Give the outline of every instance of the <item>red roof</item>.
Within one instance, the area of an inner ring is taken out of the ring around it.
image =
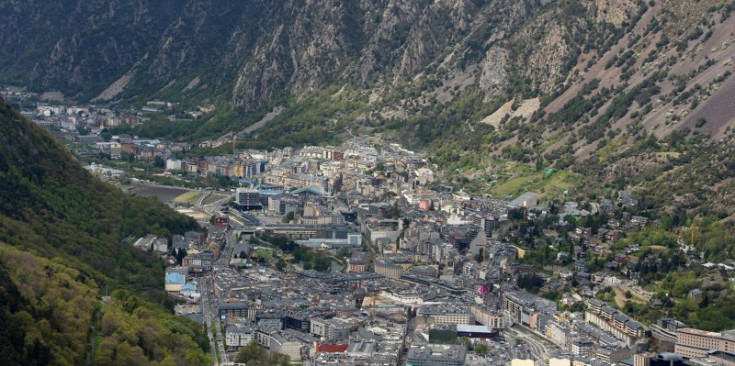
[[[327,353],[342,353],[346,351],[349,345],[347,344],[317,344],[316,348],[316,352],[318,353],[322,352]]]

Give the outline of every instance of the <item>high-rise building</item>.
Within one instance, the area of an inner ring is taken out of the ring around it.
[[[251,210],[258,209],[262,208],[262,204],[260,200],[260,193],[256,189],[244,188],[238,188],[236,191],[236,197],[235,201],[239,208],[243,210]]]

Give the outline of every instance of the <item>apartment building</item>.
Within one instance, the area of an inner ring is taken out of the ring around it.
[[[720,333],[714,332],[710,332],[692,328],[681,328],[677,330],[677,342],[675,346],[675,352],[687,358],[699,358],[706,357],[712,351],[719,351],[731,354],[735,354],[735,334],[731,331]]]
[[[471,313],[465,309],[445,304],[440,305],[425,305],[420,307],[417,312],[417,317],[425,317],[427,321],[432,324],[458,324],[469,325],[473,324],[474,319]]]
[[[505,328],[507,323],[505,314],[501,311],[491,309],[487,307],[479,305],[473,305],[470,310],[476,321],[481,324],[495,329],[501,329]]]
[[[587,301],[588,308],[585,314],[585,321],[596,326],[605,331],[610,333],[618,339],[624,342],[629,346],[631,346],[643,338],[646,330],[644,326],[627,315],[607,305],[599,299],[591,299]]]

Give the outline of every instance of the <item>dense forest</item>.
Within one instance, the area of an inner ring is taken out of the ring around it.
[[[91,176],[68,151],[45,132],[13,111],[0,98],[0,327],[13,330],[0,337],[0,364],[47,365],[77,365],[93,359],[95,364],[130,365],[203,365],[208,363],[207,344],[201,326],[171,314],[172,302],[163,290],[165,266],[160,260],[127,244],[133,238],[149,233],[165,236],[199,228],[196,222],[176,213],[154,200],[127,195]],[[108,302],[101,301],[104,294],[112,294]]]

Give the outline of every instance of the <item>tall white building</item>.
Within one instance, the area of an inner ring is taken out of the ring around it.
[[[166,170],[181,170],[182,168],[182,161],[175,158],[168,158],[166,162]]]

